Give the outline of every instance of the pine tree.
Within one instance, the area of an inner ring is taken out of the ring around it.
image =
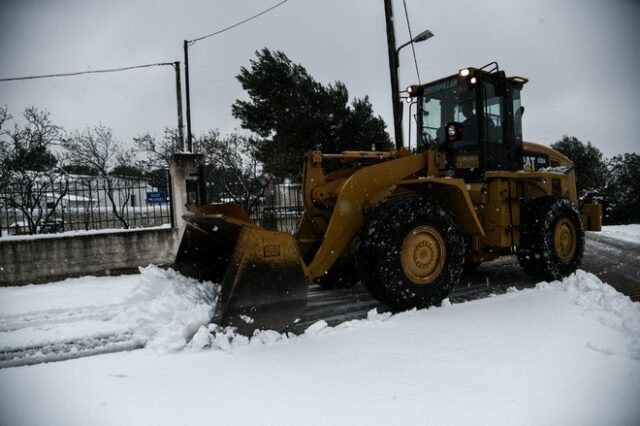
[[[232,114],[241,121],[242,127],[251,131],[260,137],[257,155],[264,165],[264,171],[278,178],[296,178],[300,177],[304,153],[318,147],[325,152],[339,152],[345,150],[370,150],[374,143],[381,143],[387,147],[391,146],[385,123],[380,116],[374,116],[372,107],[367,97],[349,102],[349,94],[345,85],[339,81],[325,86],[314,79],[302,65],[293,63],[283,52],[264,49],[256,53],[257,58],[250,61],[250,68],[242,67],[237,78],[249,95],[249,101],[237,100],[232,107]]]
[[[623,224],[640,223],[640,155],[635,153],[625,153],[625,154],[614,156],[608,163],[610,175],[609,183],[606,190],[605,219],[605,224]]]
[[[573,162],[575,169],[578,198],[581,203],[585,203],[602,202],[603,192],[607,182],[607,170],[606,163],[600,150],[594,146],[588,141],[586,145],[575,137],[564,135],[561,140],[551,145],[553,148],[566,156]]]

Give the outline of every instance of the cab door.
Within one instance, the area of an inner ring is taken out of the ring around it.
[[[522,145],[521,114],[519,92],[506,82],[501,84],[491,81],[483,81],[480,88],[482,112],[480,135],[480,143],[483,153],[481,157],[483,172],[490,171],[516,171],[522,169]],[[514,115],[514,107],[518,108]],[[515,101],[517,97],[517,106]]]

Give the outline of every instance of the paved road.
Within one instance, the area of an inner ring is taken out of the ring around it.
[[[583,269],[595,274],[604,282],[608,283],[622,293],[627,295],[636,302],[640,301],[640,241],[634,244],[610,238],[594,232],[588,232]]]
[[[629,296],[636,302],[640,301],[640,242],[636,244],[609,238],[593,232],[588,232],[586,241],[585,254],[581,269],[596,274],[602,281],[611,285],[619,291]],[[389,310],[385,306],[371,298],[364,287],[358,285],[353,288],[340,290],[326,290],[314,284],[310,289],[307,309],[301,321],[295,325],[292,331],[297,334],[303,332],[306,327],[321,319],[332,325],[351,319],[364,318],[369,310],[377,308],[379,312]],[[461,278],[461,282],[452,292],[450,298],[453,303],[483,298],[493,294],[503,294],[509,287],[524,288],[534,287],[537,281],[525,275],[519,266],[516,258],[512,256],[503,258],[481,265],[478,270]]]

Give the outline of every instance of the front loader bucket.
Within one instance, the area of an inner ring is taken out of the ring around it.
[[[283,331],[293,324],[305,308],[308,286],[304,266],[295,241],[291,235],[262,229],[251,222],[239,205],[205,206],[184,217],[187,223],[175,262],[175,268],[184,275],[221,284],[220,295],[211,321],[220,326],[234,326],[240,334],[251,335],[255,329],[268,329]]]

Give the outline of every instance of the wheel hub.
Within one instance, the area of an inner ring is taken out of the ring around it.
[[[446,256],[446,245],[439,231],[430,226],[424,225],[415,228],[408,233],[403,242],[400,256],[402,268],[406,276],[415,284],[431,284],[437,279],[443,270]]]
[[[566,263],[571,261],[576,252],[577,242],[577,236],[575,226],[573,222],[567,218],[561,218],[555,225],[553,237],[554,239],[554,249],[559,260]]]

